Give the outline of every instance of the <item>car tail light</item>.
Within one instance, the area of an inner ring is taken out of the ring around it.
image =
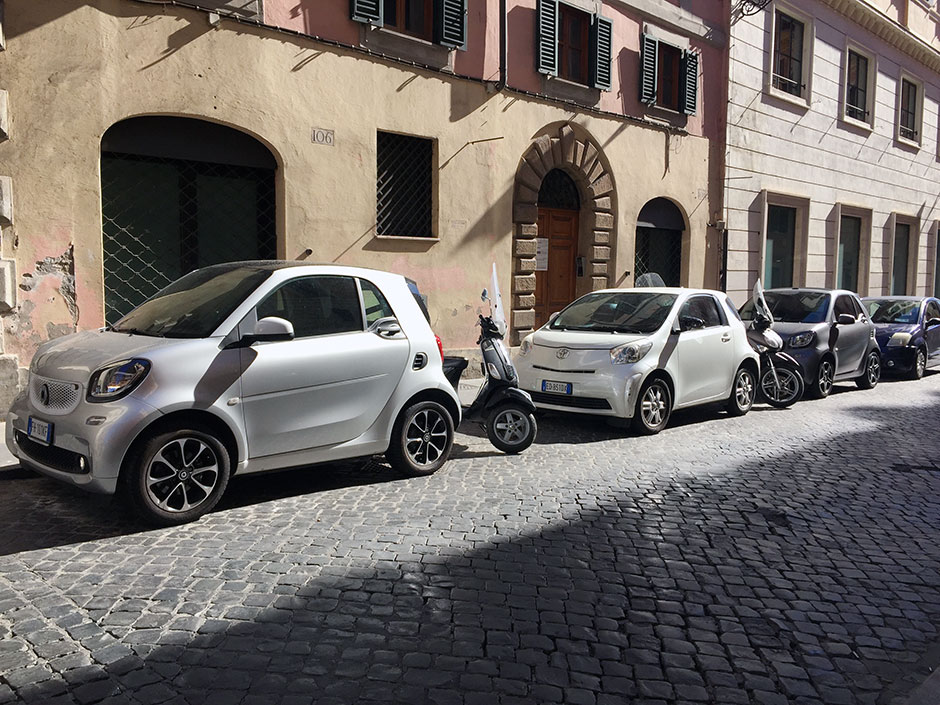
[[[444,357],[443,351],[443,348],[441,338],[437,335],[435,335],[435,337],[437,345],[441,358],[442,362]]]

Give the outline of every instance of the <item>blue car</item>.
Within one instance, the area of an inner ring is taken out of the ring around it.
[[[940,300],[932,297],[900,296],[863,298],[863,303],[876,329],[876,338],[882,353],[883,369],[887,372],[905,375],[915,379],[920,379],[928,367],[940,365]]]

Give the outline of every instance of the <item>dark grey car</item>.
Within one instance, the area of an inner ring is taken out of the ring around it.
[[[873,388],[879,382],[881,371],[881,352],[875,337],[875,327],[869,318],[856,294],[850,291],[834,289],[791,288],[766,290],[764,295],[774,317],[774,330],[785,340],[785,350],[802,365],[807,391],[816,398],[828,396],[834,382],[854,380],[859,387],[865,389]],[[752,299],[741,308],[741,315],[746,321],[753,316],[754,304]]]

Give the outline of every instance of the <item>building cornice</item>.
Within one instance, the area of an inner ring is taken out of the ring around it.
[[[607,4],[619,6],[629,11],[634,12],[656,24],[673,30],[685,36],[696,37],[714,46],[723,47],[727,46],[727,33],[725,29],[717,25],[705,21],[696,15],[680,7],[665,3],[660,0],[606,0]]]
[[[907,28],[888,17],[864,0],[820,0],[825,4],[870,32],[935,72],[940,73],[940,52]]]

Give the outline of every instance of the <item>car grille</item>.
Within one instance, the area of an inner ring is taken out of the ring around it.
[[[538,403],[577,408],[590,409],[611,409],[609,402],[605,399],[601,398],[581,397],[553,394],[533,391],[528,393],[530,394],[534,402]]]
[[[29,393],[30,401],[34,408],[50,415],[64,415],[70,413],[78,406],[81,397],[79,384],[64,382],[30,374]]]
[[[15,438],[17,445],[26,458],[27,464],[30,459],[44,466],[63,472],[73,474],[86,474],[90,472],[90,464],[82,455],[66,449],[54,446],[46,446],[36,442],[20,431],[15,431]]]

